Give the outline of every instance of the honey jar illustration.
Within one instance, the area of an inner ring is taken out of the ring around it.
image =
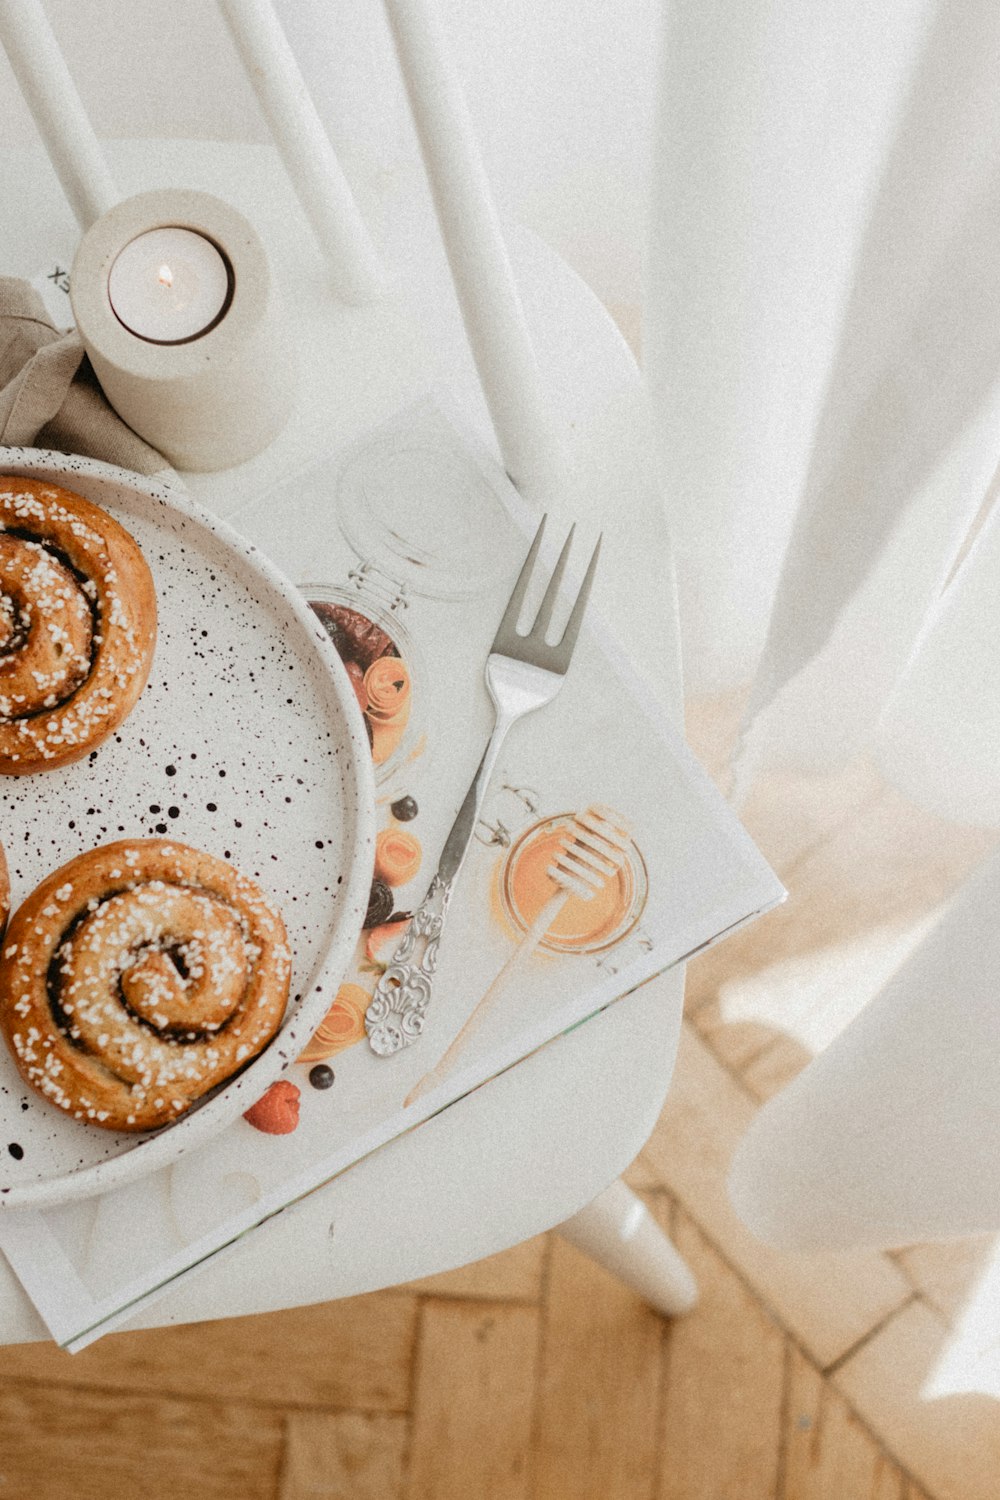
[[[635,927],[641,917],[648,894],[648,877],[645,863],[637,845],[630,839],[620,867],[589,898],[573,893],[565,900],[538,946],[555,952],[600,953],[615,945]],[[536,821],[527,827],[507,851],[499,876],[499,892],[502,911],[518,932],[524,932],[559,888],[548,871],[571,835],[575,814],[562,813]]]

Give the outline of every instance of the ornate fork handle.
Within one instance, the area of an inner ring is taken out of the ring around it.
[[[496,759],[510,726],[524,709],[514,712],[498,710],[493,733],[445,844],[435,876],[378,983],[366,1013],[365,1023],[371,1049],[381,1056],[388,1056],[412,1044],[423,1031],[436,968],[438,947],[449,902],[479,814]]]
[[[365,1024],[371,1047],[379,1056],[389,1056],[414,1042],[424,1028],[427,1008],[431,998],[432,979],[436,969],[438,945],[455,878],[444,881],[436,873],[422,902],[414,913],[389,965],[379,980],[366,1013]]]

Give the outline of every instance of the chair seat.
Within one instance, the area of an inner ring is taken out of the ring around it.
[[[655,1123],[669,1084],[680,1022],[683,971],[678,967],[552,1044],[286,1212],[132,1320],[131,1327],[205,1319],[328,1300],[410,1280],[487,1256],[562,1222],[599,1194],[638,1153]],[[183,477],[201,501],[225,516],[258,487],[332,446],[348,443],[377,421],[440,386],[485,443],[491,432],[421,181],[397,182],[377,213],[397,285],[389,298],[364,308],[346,308],[332,298],[322,264],[272,147],[177,140],[108,143],[108,158],[123,193],[174,182],[215,192],[248,214],[268,246],[294,315],[307,372],[300,405],[284,434],[263,454],[234,471]],[[510,231],[512,260],[573,482],[549,507],[558,523],[565,516],[603,524],[607,540],[595,594],[595,607],[612,617],[613,630],[679,718],[680,684],[672,572],[644,394],[633,357],[604,308],[557,255],[525,230]],[[0,151],[0,167],[11,201],[32,205],[29,213],[0,227],[0,264],[6,274],[36,275],[56,256],[71,260],[77,230],[41,149]],[[45,1336],[40,1322],[7,1266],[0,1262],[0,1342]]]

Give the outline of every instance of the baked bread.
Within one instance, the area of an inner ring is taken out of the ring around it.
[[[149,676],[156,637],[156,600],[152,575],[136,542],[112,517],[87,500],[57,485],[0,475],[0,775],[19,775],[61,766],[83,757],[118,727],[136,703]]]
[[[287,1002],[291,964],[284,923],[257,886],[224,861],[171,840],[120,841],[80,855],[47,878],[13,915],[0,956],[0,1027],[24,1081],[74,1118],[117,1131],[144,1131],[169,1123],[257,1056],[279,1028]]]
[[[2,939],[9,914],[9,883],[7,866],[2,845],[0,845],[0,939]]]

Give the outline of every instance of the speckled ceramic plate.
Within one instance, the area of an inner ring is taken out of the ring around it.
[[[10,867],[12,911],[48,873],[82,851],[122,838],[169,835],[226,859],[258,881],[284,915],[294,955],[292,993],[283,1025],[252,1066],[172,1125],[143,1136],[113,1133],[78,1123],[26,1088],[0,1041],[0,1206],[42,1206],[94,1194],[156,1169],[205,1140],[251,1105],[296,1056],[329,1007],[357,940],[370,889],[375,817],[371,759],[357,702],[336,652],[297,590],[254,548],[176,489],[97,462],[32,449],[0,448],[0,473],[53,481],[102,505],[136,537],[156,578],[160,624],[154,664],[145,693],[119,732],[82,763],[24,778],[0,778],[0,834]]]

